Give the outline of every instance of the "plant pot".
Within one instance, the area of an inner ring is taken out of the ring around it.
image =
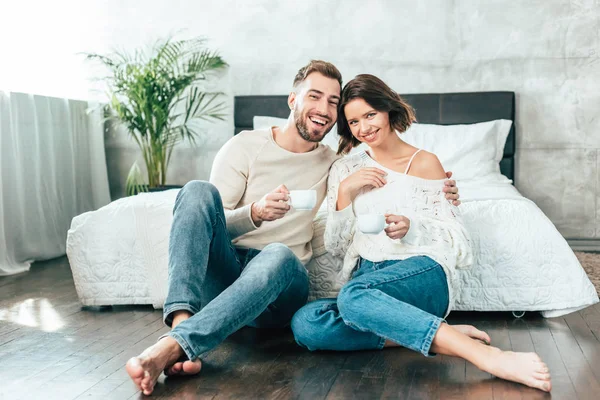
[[[159,192],[172,189],[180,189],[184,186],[178,185],[163,185],[165,186],[153,187],[148,188],[148,192]]]

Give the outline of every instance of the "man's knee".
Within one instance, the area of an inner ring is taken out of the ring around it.
[[[290,248],[286,245],[282,243],[276,243],[271,243],[264,247],[262,252],[269,254],[271,256],[281,260],[282,261],[288,261],[292,260],[297,259],[295,255]]]
[[[272,243],[263,248],[256,260],[256,270],[263,280],[267,281],[271,285],[278,286],[281,290],[281,294],[289,298],[290,306],[302,307],[305,303],[308,296],[309,286],[308,272],[304,266],[296,256],[287,246],[280,243]]]
[[[289,247],[281,243],[272,243],[262,248],[261,255],[266,262],[270,266],[274,273],[280,273],[288,275],[290,280],[296,273],[306,272],[304,267],[300,261]]]
[[[218,190],[214,185],[207,181],[195,180],[185,184],[178,194],[177,199],[177,203],[184,202],[187,204],[198,205],[213,205],[220,204],[222,200]]]

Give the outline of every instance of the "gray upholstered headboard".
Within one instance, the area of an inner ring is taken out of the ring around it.
[[[513,124],[505,145],[503,158],[500,164],[501,173],[514,181],[515,127],[515,92],[503,92],[442,93],[438,94],[410,94],[402,95],[415,109],[418,122],[432,124],[448,125],[459,124],[468,124],[500,119],[512,120]],[[267,95],[265,96],[236,96],[234,102],[234,113],[235,135],[243,130],[252,129],[253,117],[258,115],[288,118],[290,110],[287,104],[287,95]]]

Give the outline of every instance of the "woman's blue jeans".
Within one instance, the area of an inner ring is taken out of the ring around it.
[[[310,350],[330,350],[345,351],[383,348],[387,339],[428,356],[431,345],[448,307],[449,297],[446,275],[441,266],[429,257],[417,256],[402,260],[375,262],[362,259],[352,279],[342,288],[337,299],[321,299],[310,303],[301,308],[293,318],[291,326],[298,344]]]
[[[168,292],[163,311],[164,322],[169,326],[173,325],[173,312],[183,310],[190,312],[192,316],[172,329],[169,335],[177,341],[191,361],[217,346],[229,335],[247,325],[262,328],[276,328],[288,325],[294,313],[306,303],[308,292],[308,276],[305,267],[288,247],[280,243],[269,244],[263,250],[249,249],[237,249],[232,245],[226,226],[221,196],[215,186],[204,181],[192,181],[185,185],[178,194],[174,208],[174,218],[170,234],[169,251],[169,271]]]

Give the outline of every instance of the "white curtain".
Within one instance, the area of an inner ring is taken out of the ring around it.
[[[88,102],[0,91],[0,275],[10,275],[28,270],[32,261],[49,259],[65,254],[65,242],[71,219],[82,212],[96,209],[110,202],[105,156],[102,119],[99,111],[87,113]]]

